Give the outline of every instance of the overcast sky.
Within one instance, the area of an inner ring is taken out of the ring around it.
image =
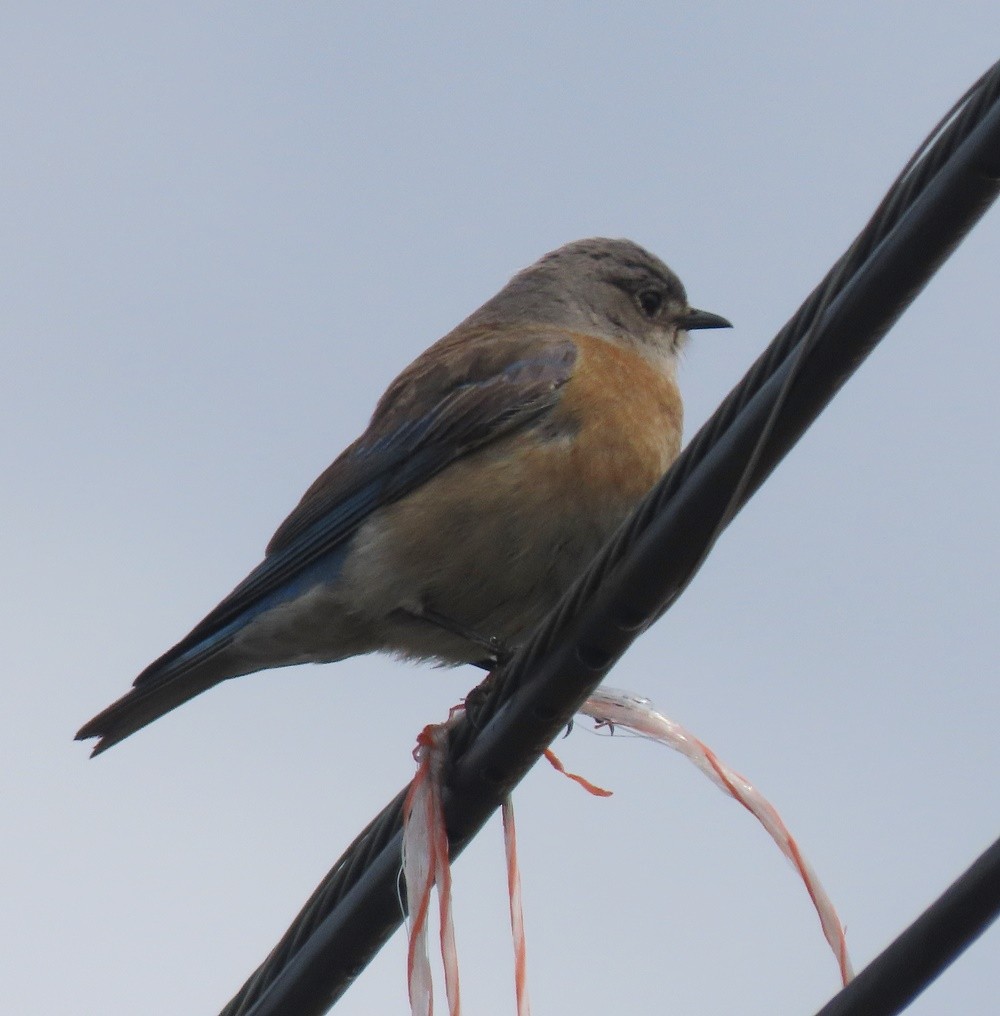
[[[613,4],[6,4],[0,19],[0,101],[5,137],[0,165],[0,413],[3,745],[0,772],[4,1010],[19,1014],[215,1014],[255,968],[341,850],[410,776],[413,738],[480,679],[472,669],[440,671],[375,657],[246,677],[203,695],[93,762],[71,736],[256,565],[270,534],[314,477],[362,429],[383,386],[412,358],[546,250],[587,235],[629,236],[662,256],[683,278],[693,303],[731,318],[733,332],[696,332],[681,373],[692,435],[853,237],[922,136],[1000,52],[997,2],[625,3]],[[868,962],[1000,833],[997,540],[1000,214],[992,210],[724,536],[684,598],[616,667],[609,682],[651,697],[771,796],[841,910],[856,965]],[[598,801],[540,765],[516,792],[534,1011],[544,1013],[810,1014],[838,989],[836,971],[803,888],[755,822],[676,755],[635,739],[594,737],[583,721],[557,748],[566,764],[616,792]],[[501,836],[494,820],[455,866],[456,924],[467,1012],[513,1012]],[[993,1014],[1000,989],[1000,933],[993,929],[910,1012]],[[398,934],[335,1008],[343,1016],[405,1012],[405,940]]]

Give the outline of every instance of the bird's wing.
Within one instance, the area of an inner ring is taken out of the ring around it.
[[[190,633],[137,676],[132,690],[81,727],[77,739],[100,738],[91,754],[98,754],[218,682],[248,672],[247,661],[228,652],[236,634],[256,617],[321,582],[335,581],[349,547],[348,540],[374,511],[401,498],[462,456],[540,420],[558,404],[562,387],[572,374],[577,348],[569,335],[551,330],[500,332],[464,327],[446,337],[415,361],[390,387],[378,405],[367,431],[320,476],[274,535],[263,561]]]
[[[454,333],[433,346],[395,380],[378,404],[367,431],[319,477],[271,539],[264,561],[183,639],[136,678],[136,687],[162,673],[165,666],[237,621],[241,615],[254,615],[344,543],[376,509],[396,501],[459,458],[540,419],[558,403],[561,388],[571,376],[577,347],[567,334],[540,329],[536,332],[468,334]]]

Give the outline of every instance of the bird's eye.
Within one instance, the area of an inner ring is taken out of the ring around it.
[[[647,317],[652,318],[656,316],[663,304],[664,298],[662,293],[656,290],[647,289],[642,291],[637,294],[637,300],[641,310]]]

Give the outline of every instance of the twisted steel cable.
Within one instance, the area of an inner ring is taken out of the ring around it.
[[[1000,191],[1000,67],[998,63],[975,83],[940,122],[909,161],[864,229],[686,448],[671,469],[517,654],[469,696],[465,721],[453,730],[444,803],[453,856],[459,852],[588,696],[628,645],[678,598],[727,524],[895,321]],[[402,920],[398,876],[404,789],[359,835],[333,867],[270,955],[223,1010],[221,1016],[271,1016],[292,1011],[303,1016],[327,1012]]]

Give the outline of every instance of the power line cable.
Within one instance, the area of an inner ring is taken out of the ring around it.
[[[458,854],[568,721],[631,642],[678,598],[721,532],[883,336],[996,197],[1000,186],[1000,63],[968,90],[908,163],[866,227],[679,457],[678,461],[516,655],[469,696],[467,717],[451,735],[444,808],[453,857]],[[402,920],[398,886],[403,790],[360,834],[328,874],[273,951],[223,1011],[221,1016],[316,1016],[329,1010]]]

